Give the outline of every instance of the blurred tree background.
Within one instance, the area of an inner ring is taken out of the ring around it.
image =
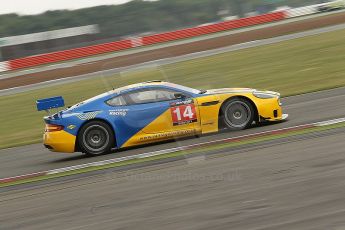
[[[42,14],[36,15],[22,15],[12,14],[0,15],[0,37],[19,35],[80,26],[95,24],[99,24],[101,33],[98,36],[99,39],[108,38],[119,38],[136,35],[143,33],[154,33],[219,21],[224,17],[237,15],[241,17],[250,12],[265,13],[273,10],[280,6],[285,6],[296,7],[319,3],[321,0],[162,0],[150,2],[141,0],[135,0],[125,4],[119,5],[101,6],[70,11],[68,10],[48,11]]]

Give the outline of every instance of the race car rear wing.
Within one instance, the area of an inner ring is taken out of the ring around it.
[[[39,111],[45,111],[49,114],[50,114],[50,110],[56,108],[64,107],[65,105],[63,97],[59,96],[57,97],[48,98],[44,99],[40,99],[36,101],[37,109]]]

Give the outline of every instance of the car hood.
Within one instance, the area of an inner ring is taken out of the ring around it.
[[[207,94],[225,94],[230,93],[228,94],[245,93],[261,93],[265,94],[274,95],[279,97],[280,95],[281,94],[276,92],[270,91],[260,91],[255,89],[247,88],[222,88],[220,89],[213,89],[207,90]]]
[[[255,89],[247,88],[222,88],[220,89],[213,89],[207,90],[207,93],[212,94],[216,94],[233,93],[251,93],[256,91]]]

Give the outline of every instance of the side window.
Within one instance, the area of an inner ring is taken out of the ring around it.
[[[129,104],[140,104],[157,102],[173,100],[175,99],[175,94],[176,92],[169,90],[159,89],[156,89],[152,90],[146,90],[130,93],[125,96],[126,100]]]
[[[140,91],[136,92],[130,93],[126,95],[126,100],[131,104],[137,104],[148,103],[155,102],[155,96],[154,91]]]
[[[157,99],[160,101],[165,101],[177,99],[175,97],[175,93],[177,93],[177,92],[166,90],[157,90],[156,93]]]
[[[115,97],[107,101],[106,103],[111,106],[121,106],[126,105],[126,103],[123,97],[124,96],[119,96]]]

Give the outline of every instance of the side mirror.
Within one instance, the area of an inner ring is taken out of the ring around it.
[[[175,99],[185,99],[186,97],[184,94],[180,93],[175,93],[174,95]]]

